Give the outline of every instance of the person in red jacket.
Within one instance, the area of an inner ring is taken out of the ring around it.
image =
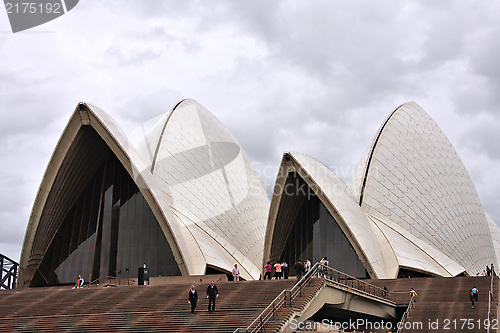
[[[265,270],[264,280],[266,280],[267,276],[268,277],[270,281],[271,279],[271,275],[272,267],[270,262],[268,261],[266,265],[264,266]]]

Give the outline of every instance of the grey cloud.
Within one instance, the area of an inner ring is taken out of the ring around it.
[[[17,263],[19,263],[20,253],[20,249],[21,249],[19,245],[11,242],[4,242],[0,241],[0,248],[2,252],[1,253]],[[12,238],[15,239],[17,238]]]
[[[121,67],[130,66],[136,66],[141,65],[149,61],[157,59],[161,57],[161,53],[150,48],[136,47],[129,49],[124,48],[123,46],[113,45],[108,50],[106,55],[113,57],[117,59],[118,63]]]
[[[500,57],[500,44],[492,42],[500,35],[500,25],[488,27],[488,30],[483,33],[479,36],[476,36],[476,40],[473,42],[474,47],[471,51],[470,59],[472,68],[475,72],[492,80],[496,80],[497,85],[500,79],[500,64],[498,60]]]
[[[500,22],[495,26],[491,26],[488,30],[477,37],[473,44],[474,48],[470,50],[469,61],[470,70],[478,77],[474,85],[463,84],[468,90],[457,96],[457,106],[464,114],[468,110],[475,113],[482,112],[498,115],[498,105],[500,105],[500,64],[498,60],[500,57],[500,46],[496,41],[500,33]]]
[[[243,86],[250,94],[247,99],[248,103],[239,103],[241,107],[233,110],[234,116],[227,124],[254,161],[276,171],[282,153],[286,151],[298,151],[317,158],[329,166],[335,168],[339,175],[344,181],[348,180],[365,147],[359,148],[353,147],[353,142],[359,142],[360,136],[367,144],[383,120],[397,105],[386,101],[380,105],[381,115],[359,115],[365,113],[373,113],[373,108],[371,109],[357,100],[340,96],[345,90],[322,86],[316,88],[307,86],[313,81],[307,77],[301,83],[299,72],[295,77],[299,81],[286,81],[291,74],[286,67],[264,61],[256,62],[249,59],[240,59],[229,78],[223,77],[219,80],[228,81],[231,86]],[[259,77],[259,84],[249,89],[245,82],[250,76]],[[275,173],[265,179],[265,183],[274,182]],[[374,117],[377,125],[368,124]],[[352,97],[354,93],[348,92],[346,97]],[[364,134],[369,127],[368,134]]]
[[[123,128],[128,135],[128,130],[134,130],[150,120],[168,113],[183,97],[180,92],[164,88],[164,89],[159,88],[157,91],[138,91],[135,95],[131,96],[116,106],[115,114],[119,117],[121,122],[127,123],[127,128]]]
[[[489,158],[500,162],[500,142],[499,137],[500,129],[500,125],[497,120],[488,119],[484,121],[474,123],[464,134],[461,140],[460,145],[468,149],[476,154],[485,154]]]
[[[260,2],[248,10],[248,2],[237,2],[227,9],[229,14],[241,21],[240,29],[246,34],[253,32],[259,39],[266,42],[274,63],[287,63],[293,68],[302,68],[305,75],[314,75],[319,80],[332,88],[341,87],[351,93],[338,98],[339,103],[345,98],[346,105],[352,99],[366,104],[379,102],[381,96],[386,99],[402,89],[416,99],[420,96],[425,96],[425,88],[421,83],[437,69],[455,60],[463,54],[472,24],[481,25],[473,19],[475,5],[470,3],[445,2],[441,4],[424,2],[409,9],[408,2],[397,3],[391,2],[391,11],[379,3],[368,2],[356,3],[340,3],[315,1],[313,7],[308,3],[277,3],[269,9],[258,6]],[[465,20],[456,18],[466,16]]]
[[[9,221],[10,226],[7,228],[3,228],[2,233],[0,237],[0,243],[6,243],[14,245],[17,245],[20,250],[21,246],[20,241],[24,235],[25,229],[26,229],[27,221],[21,221],[13,214],[8,214],[2,213],[0,216],[3,220]]]
[[[10,190],[8,192],[4,191],[0,195],[0,211],[2,215],[13,215],[19,212],[25,205],[26,201],[18,200],[24,196],[24,192],[26,188],[27,183],[25,178],[18,174],[9,174],[5,172],[1,172],[0,175],[2,179],[2,188],[7,188]]]
[[[23,176],[19,175],[6,174],[4,171],[0,173],[2,179],[1,184],[1,188],[9,190],[3,192],[0,196],[0,219],[2,222],[0,236],[0,253],[6,255],[12,259],[18,261],[28,217],[32,202],[34,197],[30,194],[30,184],[27,184],[26,180]],[[18,165],[18,170],[24,169],[24,166]]]
[[[43,134],[49,131],[51,125],[55,122],[59,122],[62,120],[58,116],[62,104],[58,97],[58,91],[52,91],[48,94],[43,94],[39,92],[39,86],[27,84],[17,91],[13,91],[8,95],[1,96],[4,104],[0,110],[2,117],[2,122],[0,122],[0,137],[4,139],[11,136],[18,136],[23,134],[32,137],[43,137]],[[40,102],[45,100],[45,104]]]
[[[357,100],[359,104],[369,103],[377,96],[383,95],[387,97],[400,87],[409,86],[408,90],[415,91],[417,87],[406,79],[404,75],[408,72],[403,63],[394,57],[397,42],[388,43],[387,33],[396,34],[397,40],[401,40],[404,36],[389,24],[390,14],[383,15],[379,9],[368,19],[377,21],[375,25],[365,25],[363,15],[368,16],[369,9],[360,12],[360,17],[351,21],[348,12],[351,8],[339,8],[333,3],[319,2],[319,6],[300,5],[294,10],[290,10],[284,5],[280,8],[284,11],[275,15],[280,19],[269,20],[272,27],[263,32],[259,30],[268,12],[263,12],[261,17],[244,26],[250,26],[261,40],[267,41],[267,46],[270,52],[271,67],[289,68],[293,71],[306,77],[312,77],[323,84],[331,99],[331,103],[337,103],[340,108]],[[254,16],[250,14],[249,22]]]
[[[86,16],[89,28],[75,34],[79,38],[93,40],[97,31],[107,32],[100,42],[109,47],[81,50],[82,60],[64,47],[66,35],[56,35],[61,41],[58,48],[46,55],[44,66],[26,66],[22,73],[13,59],[0,67],[0,109],[3,119],[0,128],[3,187],[10,189],[17,180],[16,173],[23,174],[24,185],[11,192],[17,200],[9,211],[10,198],[4,197],[6,214],[18,210],[23,212],[11,218],[24,228],[36,190],[49,157],[68,117],[79,99],[91,99],[111,114],[128,134],[140,124],[168,112],[181,98],[195,98],[218,117],[234,135],[255,163],[270,194],[283,151],[298,151],[316,158],[330,167],[346,181],[383,120],[398,105],[410,100],[425,104],[428,112],[440,112],[439,106],[451,107],[450,115],[459,113],[470,126],[466,127],[458,120],[454,135],[465,135],[459,143],[467,153],[463,158],[475,161],[475,156],[484,157],[489,164],[487,172],[474,164],[471,171],[478,183],[478,192],[487,194],[484,205],[498,223],[500,218],[495,192],[487,184],[499,184],[497,178],[481,178],[481,172],[493,173],[500,155],[495,135],[500,94],[499,44],[495,41],[499,35],[498,4],[470,1],[355,1],[176,1],[153,0],[143,1],[102,1],[82,2],[70,13],[76,17]],[[9,51],[0,35],[0,52],[21,52],[33,47],[22,44],[20,39],[8,39]],[[66,20],[54,21],[67,31],[73,29]],[[489,114],[491,125],[478,118],[478,114]],[[2,223],[0,234],[10,227]],[[221,46],[221,50],[212,50],[214,43]],[[41,46],[45,36],[36,36]],[[0,242],[2,254],[7,246]],[[124,23],[116,28],[110,24]]]
[[[142,19],[146,19],[170,16],[180,16],[186,13],[187,9],[195,7],[192,1],[152,0],[145,1],[135,0],[125,2],[120,0],[101,0],[87,3],[80,3],[78,9],[79,11],[88,10],[94,12],[98,9],[104,10],[108,8],[113,10],[114,13],[123,17],[137,17]]]

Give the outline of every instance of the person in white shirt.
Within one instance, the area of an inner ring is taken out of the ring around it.
[[[310,259],[306,259],[305,263],[304,264],[306,274],[308,273],[311,268],[311,262],[308,260]]]
[[[321,267],[320,268],[320,273],[318,273],[318,277],[322,277],[326,278],[326,274],[327,270],[325,266],[328,266],[329,264],[327,257],[325,257],[321,259],[319,263],[323,266]]]
[[[233,269],[232,272],[233,277],[235,282],[238,281],[239,281],[240,277],[240,272],[237,266],[237,264],[235,264]]]

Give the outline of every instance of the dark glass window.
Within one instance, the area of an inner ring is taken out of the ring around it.
[[[358,257],[354,249],[338,224],[321,201],[303,179],[297,173],[290,173],[287,180],[288,187],[283,195],[277,217],[277,226],[290,225],[289,230],[278,229],[286,234],[284,245],[278,260],[284,260],[293,265],[296,261],[308,259],[312,262],[320,261],[324,257],[328,258],[330,266],[338,270],[359,278],[367,277],[366,269]],[[279,239],[280,235],[273,235],[275,239]],[[293,204],[288,204],[288,200]],[[294,221],[289,224],[289,220]]]
[[[139,189],[122,165],[106,145],[95,149],[108,149],[107,157],[83,189],[64,219],[39,266],[37,272],[48,284],[74,283],[80,273],[88,282],[104,276],[129,278],[136,277],[138,267],[147,264],[150,276],[165,276],[181,274],[170,247],[153,213]],[[40,285],[40,277],[35,284]]]
[[[409,278],[428,277],[432,277],[432,275],[407,269],[401,268],[400,269],[398,273],[398,278]]]

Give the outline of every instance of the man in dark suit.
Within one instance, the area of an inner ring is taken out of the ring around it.
[[[299,281],[303,278],[302,277],[305,272],[305,267],[303,264],[301,260],[297,260],[299,261],[294,265],[294,268],[296,273],[297,281]]]
[[[190,290],[189,292],[188,301],[191,305],[191,313],[193,314],[197,304],[198,298],[197,292],[194,285],[192,285]]]
[[[217,287],[214,283],[214,281],[211,281],[210,285],[207,288],[207,297],[209,301],[208,308],[208,312],[210,313],[215,311],[215,307],[216,299],[219,295],[219,293]]]

